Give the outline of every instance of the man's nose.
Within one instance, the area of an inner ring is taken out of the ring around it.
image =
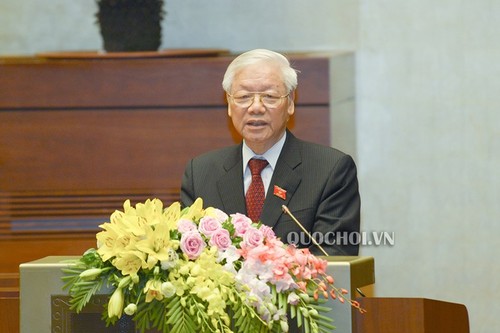
[[[256,94],[253,96],[252,103],[248,108],[249,111],[258,112],[264,111],[265,109],[265,107],[262,101],[261,95],[260,94]]]

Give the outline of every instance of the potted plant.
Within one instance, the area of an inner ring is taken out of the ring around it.
[[[161,23],[165,15],[164,6],[164,0],[96,0],[98,10],[96,14],[97,20],[103,40],[104,51],[111,52],[152,51],[158,50],[161,44],[162,36]]]

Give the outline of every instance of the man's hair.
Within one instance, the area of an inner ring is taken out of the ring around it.
[[[222,88],[229,94],[235,74],[244,67],[263,61],[271,62],[279,65],[282,75],[284,83],[288,93],[292,92],[298,86],[297,77],[297,71],[291,67],[287,58],[282,54],[266,49],[256,49],[243,53],[234,59],[227,68],[222,83]]]

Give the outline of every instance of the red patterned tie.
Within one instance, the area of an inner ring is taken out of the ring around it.
[[[258,159],[251,159],[248,163],[252,176],[252,180],[250,185],[247,191],[246,198],[247,215],[252,221],[256,222],[259,220],[264,202],[265,196],[265,192],[263,182],[261,176],[261,172],[268,164],[268,160]]]

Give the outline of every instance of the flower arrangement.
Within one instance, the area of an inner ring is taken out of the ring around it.
[[[90,249],[80,258],[63,270],[64,289],[69,290],[71,309],[80,312],[98,291],[108,289],[111,295],[102,315],[108,325],[113,324],[124,314],[132,317],[138,330],[142,332],[153,329],[163,332],[181,333],[208,332],[288,332],[291,320],[308,332],[327,332],[333,330],[332,319],[323,314],[331,309],[321,304],[324,298],[334,298],[360,309],[359,304],[345,297],[346,290],[335,288],[333,278],[325,273],[327,262],[311,254],[308,250],[286,245],[275,236],[271,228],[262,224],[254,224],[246,215],[236,214],[229,216],[220,210],[211,207],[203,209],[203,199],[197,199],[192,206],[182,209],[178,202],[165,208],[159,199],[148,200],[132,207],[129,200],[125,201],[122,211],[115,211],[108,222],[101,225],[102,230],[97,235],[97,249]]]

